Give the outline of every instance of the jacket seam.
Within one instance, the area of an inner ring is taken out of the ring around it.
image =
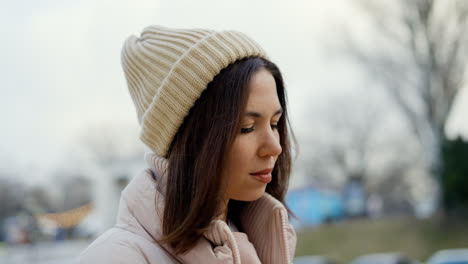
[[[132,230],[127,229],[124,227],[119,226],[115,226],[114,228],[123,230],[131,233],[138,237],[143,239],[148,242],[154,244],[158,244],[156,245],[161,246],[154,240],[152,241],[145,237],[132,231]]]
[[[283,241],[284,249],[285,251],[283,252],[285,257],[285,263],[291,263],[291,258],[289,249],[289,245],[287,239],[286,229],[287,223],[287,218],[284,214],[284,213],[280,208],[279,211],[281,222],[281,236]]]
[[[151,244],[156,246],[163,251],[170,257],[175,260],[179,263],[182,263],[177,258],[168,251],[161,245],[154,240],[150,240],[143,236],[134,232],[123,227],[121,227],[115,226],[114,228],[123,230],[129,232],[142,239],[150,243]]]
[[[114,241],[110,241],[116,245],[122,246],[130,250],[135,253],[139,252],[138,251],[138,249],[133,247],[130,247],[129,245],[122,243],[118,243]],[[108,241],[112,238],[120,234],[117,233],[117,232],[110,235],[105,239],[99,242],[102,244]],[[81,257],[89,251],[89,247],[83,251],[80,255],[79,260],[78,258],[79,263],[82,263]],[[140,261],[139,263],[145,263],[145,259],[139,254],[134,254],[137,255]],[[113,227],[116,228],[118,227]]]

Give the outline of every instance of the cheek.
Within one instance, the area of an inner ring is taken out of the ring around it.
[[[254,136],[255,135],[248,135],[237,140],[235,146],[235,150],[238,155],[248,156],[250,157],[254,155],[255,155],[256,144],[256,140]]]
[[[255,156],[255,148],[254,143],[249,141],[247,137],[242,137],[237,139],[236,139],[230,150],[228,159],[229,163],[228,167],[232,171],[237,171],[249,169],[249,164]]]

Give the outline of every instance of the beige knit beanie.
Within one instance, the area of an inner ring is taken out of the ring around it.
[[[175,135],[189,111],[206,87],[221,70],[237,60],[252,56],[267,58],[266,54],[257,43],[242,33],[234,31],[223,31],[219,32],[201,29],[174,29],[158,26],[149,26],[142,31],[140,38],[131,35],[125,42],[121,54],[122,64],[131,96],[136,108],[138,119],[141,126],[140,138],[152,151],[165,158]]]

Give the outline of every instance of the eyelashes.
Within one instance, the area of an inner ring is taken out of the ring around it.
[[[251,127],[249,128],[241,128],[241,133],[244,134],[252,132],[254,129],[255,128]]]
[[[254,131],[254,127],[251,127],[247,128],[241,128],[241,132],[242,134],[246,134],[251,132]],[[271,128],[275,130],[279,130],[279,128],[278,124],[273,124],[272,123]]]

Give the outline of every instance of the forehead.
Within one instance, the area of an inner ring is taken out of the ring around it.
[[[250,81],[249,86],[249,94],[247,104],[247,110],[255,110],[259,111],[261,110],[268,111],[270,110],[275,111],[281,107],[278,97],[276,87],[276,83],[274,78],[270,72],[264,68],[261,68],[253,75]]]

